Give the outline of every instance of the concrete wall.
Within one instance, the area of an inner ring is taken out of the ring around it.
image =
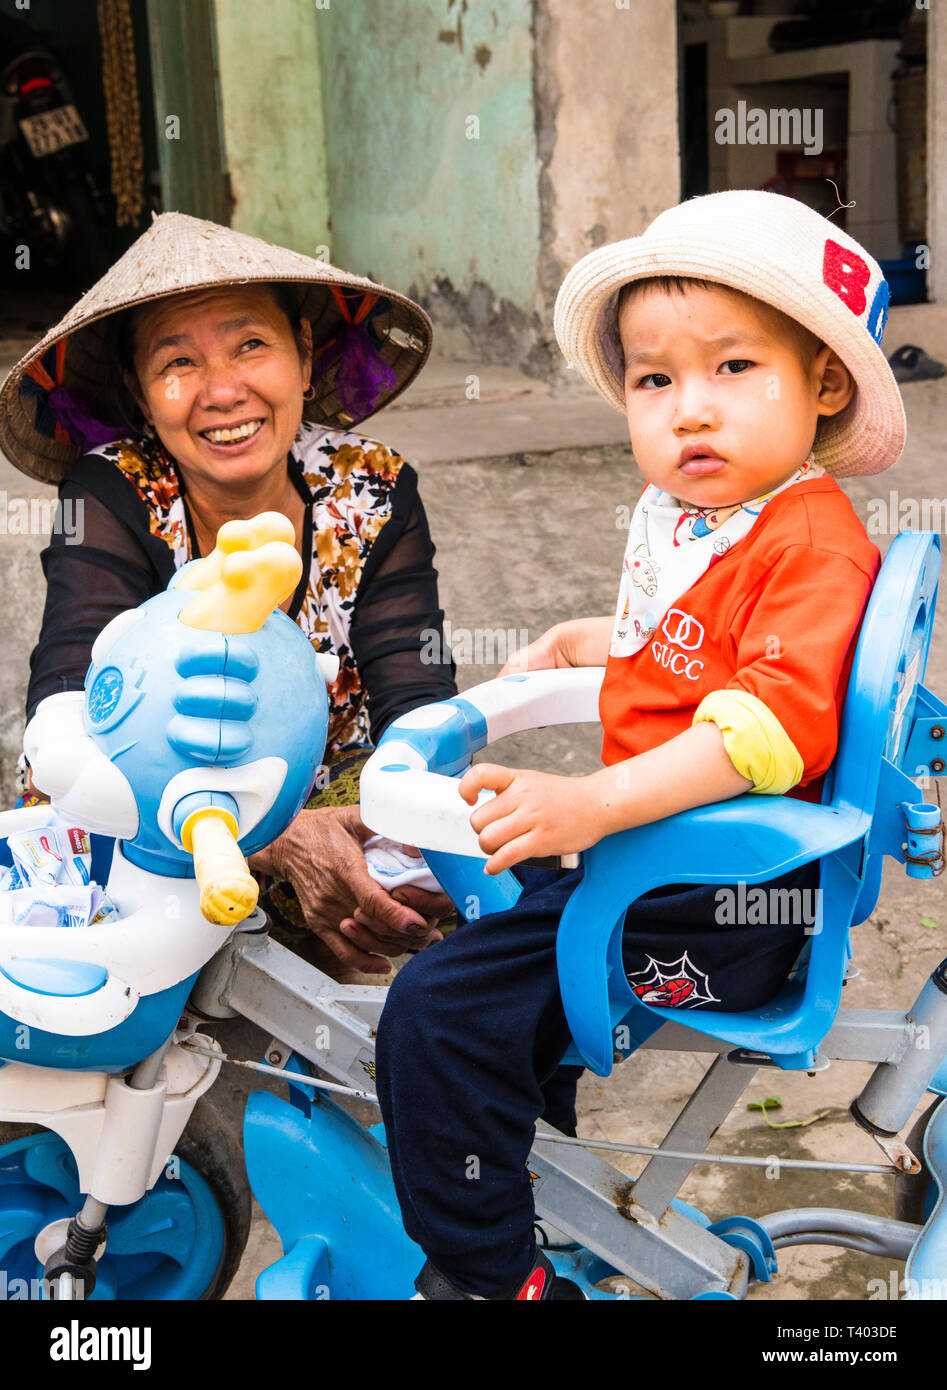
[[[319,14],[312,0],[279,0],[279,4],[251,5],[244,0],[215,0],[216,32],[223,137],[234,205],[231,226],[311,255],[329,243],[329,215],[325,133],[318,53]]]
[[[579,5],[573,0],[536,0],[535,93],[539,155],[541,160],[542,238],[541,280],[547,323],[561,279],[578,258],[600,245],[640,234],[657,214],[680,200],[677,23],[675,5],[644,0],[599,0]]]
[[[316,14],[327,140],[332,260],[422,298],[434,316],[440,350],[469,355],[472,345],[487,361],[514,361],[539,328],[535,285],[540,236],[538,172],[532,101],[533,63],[532,4],[525,0],[411,0],[411,4],[378,4],[376,0],[348,0]]]
[[[365,0],[280,0],[278,9],[216,0],[216,26],[226,161],[236,202],[233,225],[312,253],[325,243],[332,261],[418,297],[434,318],[440,353],[545,374],[561,369],[551,330],[552,303],[564,273],[581,254],[604,241],[638,233],[656,213],[679,198],[676,7],[644,0],[504,0],[410,0],[397,6]]]
[[[164,210],[173,210],[225,224],[229,216],[218,94],[210,76],[215,70],[215,44],[213,0],[147,0],[146,11],[153,86],[155,130]]]

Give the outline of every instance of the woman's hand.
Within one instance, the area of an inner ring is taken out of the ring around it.
[[[372,973],[386,972],[389,967],[384,957],[420,949],[442,938],[431,920],[452,910],[449,898],[442,894],[428,894],[416,889],[400,888],[391,896],[368,874],[362,845],[374,833],[362,824],[358,806],[303,809],[281,837],[249,859],[250,868],[289,881],[295,890],[307,924],[344,966]],[[409,903],[422,904],[431,908],[427,919]]]
[[[528,858],[569,854],[584,850],[601,838],[603,809],[600,796],[590,778],[574,778],[483,763],[471,767],[459,783],[460,794],[467,803],[475,806],[480,789],[495,790],[496,796],[475,809],[469,823],[478,836],[481,850],[489,856],[484,871],[495,875]]]
[[[439,920],[452,914],[456,908],[448,895],[442,892],[432,892],[412,884],[407,884],[394,889],[391,895],[395,900],[413,908],[427,919]],[[401,848],[403,852],[419,860],[423,857],[421,851],[415,846],[402,844]]]

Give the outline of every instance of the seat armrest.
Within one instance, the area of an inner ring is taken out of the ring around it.
[[[870,816],[853,808],[815,805],[792,798],[747,793],[731,800],[693,809],[606,837],[584,853],[584,878],[566,905],[556,941],[561,994],[572,1037],[589,1066],[602,1076],[610,1070],[614,1049],[611,1031],[614,1021],[637,1000],[625,979],[621,959],[621,934],[626,908],[649,890],[671,883],[760,883],[864,839],[870,827]]]
[[[606,837],[586,851],[586,865],[606,872],[619,866],[624,882],[642,881],[625,905],[651,888],[674,882],[715,883],[762,882],[851,844],[866,835],[872,822],[870,815],[855,808],[820,805],[785,796],[762,795],[748,792],[732,799],[695,808]]]

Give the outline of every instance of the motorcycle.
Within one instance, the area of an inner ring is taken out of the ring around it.
[[[57,59],[47,50],[31,49],[12,60],[0,75],[0,235],[30,248],[32,265],[56,276],[64,271],[88,286],[104,272],[111,260],[105,198],[94,177],[89,132],[73,100],[70,88]]]

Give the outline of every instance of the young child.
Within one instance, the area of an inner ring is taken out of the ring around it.
[[[904,443],[904,415],[898,389],[880,348],[889,293],[877,262],[837,226],[791,198],[739,190],[691,200],[660,215],[642,236],[595,250],[571,269],[556,300],[556,333],[566,356],[627,419],[635,460],[648,482],[632,516],[616,616],[561,622],[519,655],[529,668],[606,664],[600,707],[604,730],[603,769],[578,779],[479,763],[459,783],[471,806],[483,787],[497,794],[470,816],[492,874],[530,858],[583,851],[605,835],[748,791],[817,800],[837,745],[839,719],[862,615],[880,560],[836,478],[879,472],[896,462]],[[569,1041],[556,970],[555,931],[581,871],[524,871],[524,891],[514,908],[468,924],[413,959],[394,981],[379,1029],[376,1079],[405,1229],[429,1257],[416,1283],[423,1299],[581,1298],[536,1248],[527,1160],[537,1116],[574,1132],[574,1085],[558,1065]],[[802,920],[732,925],[719,921],[719,885],[670,885],[632,902],[624,924],[623,961],[631,985],[646,1003],[742,1011],[767,1001],[784,982],[805,939]],[[819,866],[811,864],[766,886],[816,890]],[[797,895],[765,894],[769,903],[799,902]]]

